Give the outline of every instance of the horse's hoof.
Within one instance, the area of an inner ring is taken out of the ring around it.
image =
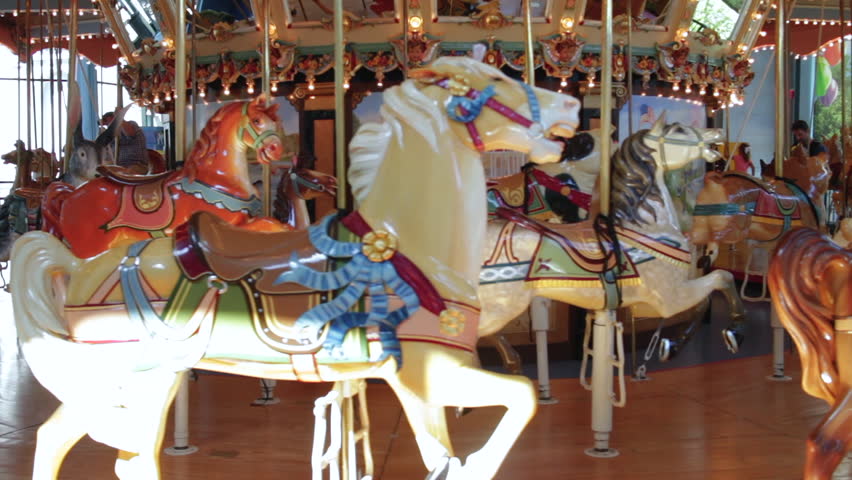
[[[661,362],[666,362],[671,359],[673,352],[673,345],[672,341],[666,338],[662,338],[660,342],[658,357]]]
[[[730,352],[734,354],[738,353],[739,349],[741,345],[744,340],[744,336],[731,328],[726,328],[722,330],[723,338],[725,342],[726,346]]]
[[[426,476],[425,480],[447,480],[449,473],[449,465],[450,461],[449,457],[445,456],[440,459],[439,464]]]

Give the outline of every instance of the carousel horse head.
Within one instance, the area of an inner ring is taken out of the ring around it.
[[[114,119],[104,131],[100,133],[94,141],[85,139],[82,132],[82,122],[77,123],[72,140],[72,147],[66,175],[66,182],[71,184],[75,187],[97,176],[97,168],[101,165],[112,163],[110,146],[114,141],[125,114],[131,105],[129,105],[116,112]]]
[[[550,163],[559,161],[564,145],[554,137],[559,136],[571,138],[579,124],[579,102],[572,97],[540,88],[528,86],[509,77],[496,68],[467,57],[443,57],[428,67],[412,71],[410,77],[416,80],[421,90],[449,113],[450,129],[467,144],[481,151],[503,149],[519,151],[528,154],[534,163]]]
[[[265,165],[280,159],[285,150],[282,140],[279,134],[280,127],[277,112],[278,105],[273,103],[268,105],[265,95],[260,95],[253,100],[228,104],[219,109],[209,120],[196,141],[184,167],[191,178],[200,178],[210,174],[243,179],[245,186],[249,185],[246,152],[251,149],[256,151],[258,161]]]
[[[34,151],[27,150],[25,145],[20,139],[15,143],[16,149],[1,156],[4,163],[17,165],[19,175],[16,178],[16,183],[15,188],[23,186],[44,186],[56,179],[59,173],[60,167],[59,163],[54,155],[39,147]]]
[[[703,168],[705,163],[714,163],[721,155],[711,146],[723,137],[718,129],[695,128],[676,123],[666,125],[663,113],[650,130],[642,130],[627,139],[613,156],[613,189],[620,188],[625,198],[612,197],[615,221],[647,222],[650,218],[657,219],[659,213],[657,202],[661,202],[661,195],[668,195],[672,200],[669,213],[682,229],[685,215],[693,206],[700,187],[696,188],[695,171]],[[657,201],[640,202],[639,197]],[[643,187],[638,190],[630,185]],[[666,186],[665,192],[658,185]],[[616,184],[624,181],[622,187]]]

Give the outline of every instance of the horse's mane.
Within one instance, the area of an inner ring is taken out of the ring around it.
[[[637,132],[626,139],[613,155],[611,164],[612,214],[616,223],[622,224],[626,222],[642,224],[646,221],[642,219],[641,212],[649,213],[656,221],[656,212],[653,206],[646,200],[654,200],[663,201],[660,189],[656,182],[656,161],[653,156],[655,150],[645,145],[644,138],[650,131],[646,129]]]
[[[834,404],[842,388],[836,364],[836,350],[834,320],[836,316],[846,317],[852,315],[852,303],[847,299],[852,263],[852,252],[844,250],[815,230],[799,228],[782,237],[769,268],[769,283],[772,294],[772,300],[781,322],[794,340],[800,353],[803,371],[802,380],[803,389],[809,394]],[[794,274],[790,274],[790,268],[795,265]]]
[[[198,167],[205,159],[216,155],[219,150],[217,142],[221,139],[225,140],[219,131],[219,128],[226,117],[236,110],[241,108],[245,102],[235,102],[224,106],[217,111],[208,121],[198,138],[195,142],[184,166],[187,173],[190,178],[195,178]],[[278,122],[277,108],[279,107],[274,103],[267,107],[261,107],[250,101],[249,106],[249,111],[252,112],[259,109],[272,120]]]
[[[402,139],[402,126],[407,125],[424,138],[431,147],[434,154],[441,152],[441,145],[447,141],[449,125],[446,113],[436,106],[433,99],[421,92],[415,81],[406,81],[397,87],[386,90],[383,94],[383,104],[380,111],[383,123],[366,123],[359,128],[349,145],[350,163],[348,178],[355,201],[360,203],[366,197],[374,183],[391,138]],[[485,76],[502,75],[509,85],[516,84],[510,78],[479,61],[465,57],[442,57],[433,62],[429,68],[438,69],[446,62],[457,67],[462,64],[463,68],[474,75]]]

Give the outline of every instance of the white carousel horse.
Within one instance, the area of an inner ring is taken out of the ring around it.
[[[571,97],[523,85],[475,60],[449,56],[415,72],[399,87],[386,91],[382,128],[360,131],[355,138],[383,151],[381,158],[352,155],[352,185],[361,205],[342,222],[363,240],[356,244],[331,240],[321,225],[306,233],[254,233],[223,225],[207,214],[196,215],[177,238],[156,239],[113,249],[90,259],[77,259],[57,238],[40,231],[22,236],[13,251],[13,305],[22,352],[38,381],[63,403],[38,432],[33,479],[54,479],[68,450],[85,434],[120,450],[115,472],[122,478],[159,478],[158,455],[169,404],[186,369],[193,368],[282,380],[337,381],[369,377],[384,379],[397,394],[413,429],[426,469],[453,466],[448,478],[470,480],[491,479],[536,409],[534,390],[529,379],[484,371],[478,367],[474,349],[478,328],[477,288],[486,226],[485,180],[478,150],[507,148],[529,153],[533,162],[556,162],[562,149],[548,134],[571,136],[578,123],[579,102]],[[444,406],[477,407],[502,405],[508,408],[487,443],[460,465],[447,436]],[[364,315],[345,315],[345,304],[368,288],[372,294]],[[328,273],[314,270],[308,264],[332,262],[329,257],[351,258],[346,266]],[[391,312],[385,288],[392,288],[404,304]],[[269,312],[253,298],[292,305]],[[327,301],[327,292],[339,287],[351,292]],[[234,253],[250,244],[255,251]],[[232,299],[243,308],[230,310]]]
[[[509,220],[489,223],[479,294],[482,307],[479,336],[492,335],[524,310],[537,295],[594,311],[593,387],[586,384],[593,392],[593,426],[596,452],[606,456],[611,420],[613,373],[611,361],[615,307],[640,307],[664,319],[693,307],[715,291],[722,291],[731,306],[734,326],[722,333],[731,348],[737,347],[728,341],[736,337],[743,318],[743,309],[730,272],[716,271],[699,278],[691,278],[691,247],[681,228],[676,209],[664,179],[665,173],[683,168],[700,158],[710,162],[717,160],[717,155],[709,146],[721,136],[718,130],[689,128],[675,124],[663,127],[660,120],[651,131],[640,131],[626,141],[613,157],[612,188],[614,230],[593,220],[574,224],[545,226],[516,215],[505,215]],[[621,371],[621,392],[617,404],[624,404],[623,371]],[[586,358],[592,351],[586,347],[583,370],[585,377]],[[614,248],[613,233],[621,247]],[[586,331],[588,345],[589,326]]]

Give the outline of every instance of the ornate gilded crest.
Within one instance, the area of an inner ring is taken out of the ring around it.
[[[395,69],[399,66],[396,55],[390,52],[384,51],[385,52],[379,51],[381,52],[358,54],[358,60],[361,65],[368,70],[374,73],[378,82],[381,83],[384,78],[384,74]]]
[[[580,60],[585,43],[575,32],[563,33],[544,38],[539,41],[542,47],[542,54],[545,64],[545,68],[550,75],[560,77],[564,79],[572,76],[573,72]]]
[[[666,81],[674,83],[682,80],[685,74],[684,69],[688,62],[689,47],[686,42],[675,41],[660,45],[657,45],[660,79]]]
[[[382,262],[391,259],[395,253],[398,247],[398,240],[396,236],[384,230],[376,230],[366,234],[362,239],[363,244],[362,248],[362,252],[371,262]]]
[[[208,34],[208,37],[212,40],[218,42],[223,42],[231,40],[234,36],[234,31],[236,28],[235,24],[224,22],[218,22],[213,25]]]
[[[409,68],[416,68],[425,66],[432,62],[439,50],[441,40],[437,38],[421,32],[412,32],[409,36],[407,42],[408,52],[405,51],[406,40],[402,37],[390,40],[397,58],[400,63],[406,63]]]
[[[501,9],[500,0],[492,0],[476,7],[477,13],[470,16],[474,25],[480,28],[491,30],[502,28],[513,24],[513,18],[504,15]]]
[[[658,71],[658,61],[652,57],[644,56],[633,60],[633,67],[634,73],[641,75],[643,88],[648,88],[651,79],[651,75]]]

